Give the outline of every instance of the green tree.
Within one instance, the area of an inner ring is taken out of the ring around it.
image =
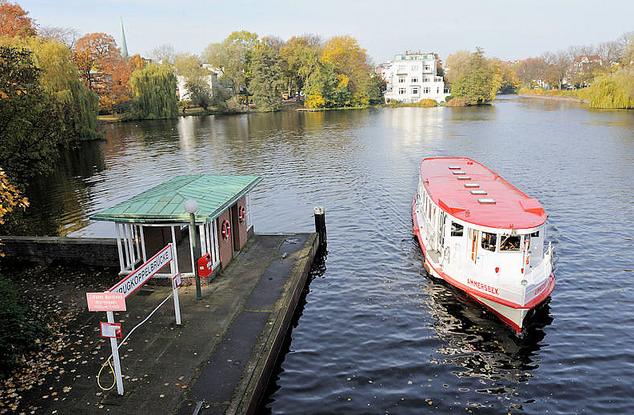
[[[257,34],[245,31],[232,32],[223,42],[210,44],[203,53],[203,57],[205,61],[221,71],[222,76],[235,96],[245,91],[250,82],[251,76],[250,70],[253,51],[257,43],[258,38]]]
[[[202,78],[193,78],[195,79],[186,82],[186,87],[189,92],[189,99],[192,105],[197,107],[201,107],[206,111],[213,102],[212,89],[206,81]]]
[[[68,46],[56,40],[34,37],[24,39],[16,38],[9,39],[5,38],[0,43],[10,47],[30,49],[34,63],[39,69],[39,83],[43,90],[55,99],[59,105],[60,113],[63,117],[63,122],[66,128],[65,133],[71,139],[94,138],[99,136],[97,128],[98,96],[87,89],[80,79],[78,69],[74,61],[72,52]]]
[[[305,89],[306,97],[305,102],[305,106],[309,108],[330,108],[351,106],[352,97],[349,88],[349,80],[347,76],[342,74],[337,74],[333,65],[322,64],[307,78]]]
[[[136,117],[146,119],[159,119],[176,117],[178,114],[178,103],[176,91],[177,87],[177,82],[176,77],[171,66],[167,64],[149,64],[143,69],[134,71],[131,77],[131,85],[135,96],[134,100],[135,114]]]
[[[31,50],[0,46],[0,164],[10,176],[19,183],[24,183],[31,177],[50,172],[59,156],[59,146],[67,142],[63,120],[58,103],[40,85],[39,77],[41,70],[34,64]]]
[[[496,70],[494,65],[485,57],[482,49],[478,48],[471,55],[463,69],[461,68],[458,77],[451,83],[452,92],[452,96],[461,98],[465,101],[466,105],[476,105],[488,103],[495,99],[495,96],[501,85],[501,76]]]
[[[384,100],[383,99],[384,93],[387,87],[385,80],[379,75],[375,73],[371,73],[370,80],[368,88],[368,93],[369,103],[373,105],[382,104]]]
[[[253,99],[258,109],[264,111],[273,111],[278,110],[281,106],[281,96],[285,86],[282,62],[278,47],[279,43],[271,42],[269,38],[264,38],[254,46],[251,61],[251,69],[250,67],[251,78],[248,86],[250,91],[253,95]]]
[[[321,39],[315,35],[292,36],[280,49],[280,57],[285,61],[285,77],[289,96],[294,93],[298,96],[303,90],[307,79],[314,71],[318,69],[321,52]]]

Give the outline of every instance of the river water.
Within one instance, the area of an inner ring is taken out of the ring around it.
[[[257,232],[311,231],[313,206],[326,207],[329,243],[326,260],[313,270],[313,280],[263,411],[275,413],[531,413],[632,413],[634,408],[634,304],[630,294],[634,288],[634,112],[592,112],[573,103],[511,97],[497,100],[494,106],[478,108],[408,108],[316,113],[284,113],[201,117],[107,125],[105,142],[91,143],[67,154],[54,175],[32,185],[26,231],[34,233],[108,236],[114,232],[109,224],[90,224],[86,216],[180,173],[258,174],[265,179],[253,194],[252,213]],[[410,203],[416,187],[418,164],[422,156],[465,155],[481,160],[525,192],[540,199],[550,216],[549,234],[555,248],[557,285],[549,305],[535,318],[525,337],[517,339],[499,322],[445,284],[429,280],[422,269],[422,255],[411,234]]]

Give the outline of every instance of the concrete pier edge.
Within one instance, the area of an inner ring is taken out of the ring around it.
[[[307,285],[309,273],[319,246],[319,234],[312,234],[304,247],[290,276],[288,282],[290,286],[286,293],[277,303],[272,315],[269,320],[275,322],[265,339],[259,339],[260,350],[255,350],[251,359],[247,364],[247,370],[251,375],[243,379],[236,389],[236,392],[227,410],[227,414],[252,414],[256,412],[264,396],[285,340],[289,334],[290,326],[303,291]],[[265,332],[260,335],[265,337]]]

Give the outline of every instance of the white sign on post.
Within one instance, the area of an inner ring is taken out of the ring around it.
[[[103,337],[110,338],[117,390],[119,396],[124,393],[117,339],[121,336],[121,324],[115,323],[113,311],[126,310],[125,299],[138,290],[162,268],[169,263],[172,276],[172,284],[176,324],[181,325],[181,318],[178,291],[180,284],[180,274],[175,272],[175,246],[170,243],[142,265],[104,293],[86,293],[90,311],[107,311],[107,323],[101,323],[100,332]]]
[[[110,292],[115,292],[124,294],[126,298],[132,294],[140,288],[164,266],[171,262],[173,259],[171,244],[169,244],[139,267],[118,283],[109,289]]]

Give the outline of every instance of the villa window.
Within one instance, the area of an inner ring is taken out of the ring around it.
[[[400,83],[405,83],[405,77],[403,76],[399,76],[398,81]]]
[[[416,83],[418,82],[418,78],[416,77],[412,77],[411,79],[411,83]]]
[[[495,252],[496,248],[497,239],[497,235],[494,233],[482,232],[481,241],[481,246],[482,248],[490,251]]]
[[[430,71],[431,69],[430,65],[424,65],[424,70],[426,71]]]
[[[399,88],[399,95],[402,95],[406,94],[406,88]]]
[[[429,82],[430,80],[430,78],[426,77],[424,77],[423,80],[423,82]]]
[[[451,236],[462,237],[463,235],[464,229],[463,225],[459,224],[455,222],[452,222],[451,227]]]
[[[441,92],[438,92],[441,90],[439,89],[441,88],[437,87],[437,94]]]
[[[514,251],[516,252],[520,250],[520,239],[521,239],[519,235],[502,235],[500,243],[500,251],[506,251],[504,252]]]
[[[418,95],[419,93],[419,89],[418,87],[414,87],[413,89],[412,87],[412,91],[411,89],[413,95]]]
[[[418,71],[419,67],[417,65],[413,65],[412,67],[411,65],[411,71]]]
[[[423,89],[423,93],[425,94],[429,94],[430,92],[430,88],[428,87],[424,87]]]

